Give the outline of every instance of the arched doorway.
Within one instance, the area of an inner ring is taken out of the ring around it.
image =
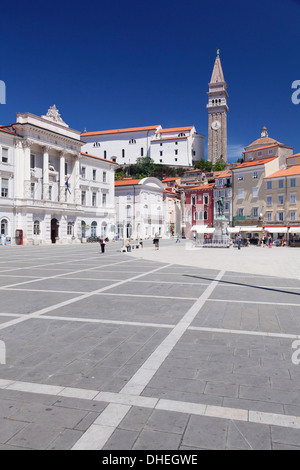
[[[53,244],[55,244],[58,237],[58,231],[59,225],[58,220],[54,218],[54,219],[51,220],[51,240]]]
[[[127,223],[126,228],[126,236],[127,238],[131,238],[132,234],[132,227],[131,223]]]

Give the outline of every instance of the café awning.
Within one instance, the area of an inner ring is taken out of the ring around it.
[[[192,225],[191,231],[201,234],[210,233],[214,233],[215,229],[216,228],[208,228],[208,226],[206,225],[194,225],[193,227]]]
[[[282,226],[273,227],[275,226],[271,227],[264,227],[264,229],[266,232],[273,233],[287,233],[288,231],[288,227]]]
[[[290,227],[289,229],[289,233],[300,233],[300,227]]]
[[[255,233],[260,232],[263,230],[262,227],[252,226],[236,226],[234,227],[228,227],[227,229],[228,233],[235,233],[244,232],[248,233],[255,232]]]

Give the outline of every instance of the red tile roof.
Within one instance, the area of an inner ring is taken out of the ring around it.
[[[280,170],[267,177],[266,177],[263,179],[282,177],[289,176],[300,175],[300,167],[299,165],[295,165],[295,166],[288,167],[290,168]]]
[[[277,144],[274,144],[263,146],[256,148],[248,150],[245,150],[244,153],[249,153],[261,150],[270,148],[277,147],[280,145],[282,146],[284,144],[275,143]]]
[[[233,168],[232,167],[232,171],[239,169],[247,168],[253,166],[263,165],[273,160],[274,160],[279,157],[270,157],[272,158],[267,158],[258,160],[254,160],[250,162],[245,162]]]
[[[152,126],[140,127],[132,128],[118,129],[101,131],[89,132],[85,132],[81,134],[81,137],[88,136],[98,135],[115,134],[122,133],[135,132],[142,131],[155,130],[159,127],[161,126],[157,125],[156,126]]]
[[[215,185],[214,183],[208,183],[208,184],[196,186],[188,187],[185,188],[185,190],[200,190],[213,189]]]
[[[216,177],[215,175],[215,179],[219,178],[230,177],[232,176],[231,171],[226,171],[222,172],[223,173],[217,175]]]
[[[157,130],[157,133],[164,133],[177,132],[181,132],[188,131],[192,130],[194,126],[190,126],[186,127],[181,127],[175,128],[161,129]]]
[[[10,131],[5,128],[5,126],[1,125],[0,126],[0,131],[13,135],[16,135],[15,132]]]
[[[126,186],[137,185],[142,180],[140,179],[136,179],[126,178],[122,180],[119,180],[115,181],[115,186]]]
[[[102,158],[97,156],[92,155],[87,153],[81,152],[81,155],[84,156],[85,156],[97,159],[108,163],[112,163],[118,165],[117,163],[111,160]]]

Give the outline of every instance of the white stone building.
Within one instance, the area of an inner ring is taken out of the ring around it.
[[[14,178],[15,156],[15,148],[16,138],[15,133],[0,127],[0,244],[3,244],[12,242],[11,237],[15,230],[14,209]]]
[[[161,181],[156,178],[150,177],[140,179],[136,179],[126,178],[120,181],[115,182],[116,225],[118,238],[131,238],[135,239],[140,238],[144,239],[151,238],[157,233],[161,236],[165,236],[167,227],[166,224],[164,198],[164,186]]]
[[[205,137],[197,133],[194,126],[162,129],[161,125],[152,126],[112,130],[93,132],[86,132],[81,135],[82,140],[86,142],[82,150],[93,154],[105,159],[108,158],[116,162],[120,165],[129,165],[135,163],[139,157],[149,157],[153,159],[156,164],[162,164],[175,167],[175,166],[192,167],[194,162],[205,158]]]
[[[0,169],[1,185],[0,211],[1,230],[2,236],[11,237],[14,244],[17,229],[23,231],[23,244],[75,243],[80,241],[83,235],[90,236],[91,232],[96,235],[103,233],[109,237],[113,235],[115,222],[114,201],[114,171],[117,165],[113,162],[81,153],[83,143],[80,138],[80,132],[72,129],[63,121],[54,104],[45,116],[40,117],[29,113],[17,113],[17,122],[6,128],[0,128],[0,145],[2,156]],[[20,242],[17,237],[16,242]]]

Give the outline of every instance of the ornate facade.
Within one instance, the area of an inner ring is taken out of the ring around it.
[[[54,104],[45,115],[40,117],[29,113],[17,113],[17,122],[6,128],[0,128],[0,143],[2,158],[0,167],[1,189],[0,207],[6,207],[10,214],[6,216],[0,209],[1,236],[10,237],[14,241],[17,230],[23,230],[23,244],[75,243],[80,241],[83,234],[82,221],[85,227],[97,227],[95,235],[103,233],[103,221],[106,236],[112,236],[114,232],[115,217],[114,208],[114,170],[117,164],[80,152],[84,143],[80,137],[80,132],[72,129],[63,121]],[[82,167],[90,177],[88,181],[83,174]],[[7,156],[7,161],[3,161],[3,154]],[[84,230],[86,236],[91,233]]]

